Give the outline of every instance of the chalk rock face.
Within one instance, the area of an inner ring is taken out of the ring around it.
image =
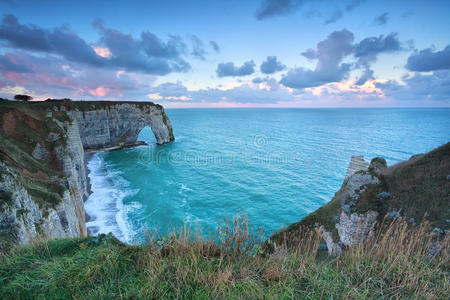
[[[358,156],[352,155],[351,160],[349,164],[345,178],[347,178],[355,173],[359,171],[364,171],[368,170],[369,166],[369,163],[365,161],[364,157],[362,156]]]
[[[328,254],[331,255],[338,255],[342,253],[342,249],[339,245],[338,243],[334,242],[333,238],[331,233],[326,230],[324,226],[320,226],[318,229],[322,236],[325,241],[328,250]]]
[[[151,103],[114,103],[105,105],[101,107],[95,106],[84,108],[82,110],[76,109],[69,112],[78,123],[81,140],[83,145],[86,150],[98,150],[110,148],[117,148],[131,146],[136,144],[139,132],[146,126],[150,126],[154,134],[158,144],[164,144],[174,140],[172,129],[170,122],[162,107]]]
[[[358,214],[356,213],[348,214],[343,211],[341,212],[340,219],[339,223],[336,224],[336,228],[338,232],[340,240],[344,245],[348,246],[352,246],[358,244],[362,242],[368,238],[373,236],[374,232],[373,227],[377,219],[378,213],[370,210],[364,214]]]

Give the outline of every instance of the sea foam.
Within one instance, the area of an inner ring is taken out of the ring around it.
[[[105,162],[100,153],[96,153],[88,163],[90,181],[92,192],[85,204],[85,209],[89,220],[86,224],[90,235],[106,234],[111,232],[120,240],[127,243],[132,244],[136,233],[129,218],[129,214],[134,211],[141,209],[142,204],[135,202],[125,204],[124,201],[127,197],[131,197],[136,194],[138,190],[129,189],[129,184],[121,175],[120,171],[114,171],[113,166],[110,166]]]

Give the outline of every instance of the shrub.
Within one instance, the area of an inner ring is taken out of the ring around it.
[[[28,101],[32,100],[33,99],[32,97],[28,95],[24,95],[18,94],[19,95],[15,95],[14,98],[15,100]]]

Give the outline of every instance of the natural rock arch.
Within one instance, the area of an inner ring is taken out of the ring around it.
[[[78,124],[81,140],[85,150],[93,150],[112,149],[132,146],[137,144],[138,135],[145,126],[149,126],[155,136],[157,144],[164,144],[174,140],[174,138],[171,124],[162,106],[151,103],[146,103],[130,102],[117,104],[113,102],[107,102],[100,106],[95,106],[81,110],[76,109],[70,112]]]

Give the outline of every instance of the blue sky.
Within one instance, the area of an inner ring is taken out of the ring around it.
[[[450,106],[450,1],[388,1],[352,0],[342,1],[320,0],[188,1],[52,1],[48,0],[34,1],[0,0],[0,97],[10,97],[17,93],[27,93],[38,99],[53,97],[92,100],[99,99],[153,101],[169,107],[380,107],[405,106]]]

